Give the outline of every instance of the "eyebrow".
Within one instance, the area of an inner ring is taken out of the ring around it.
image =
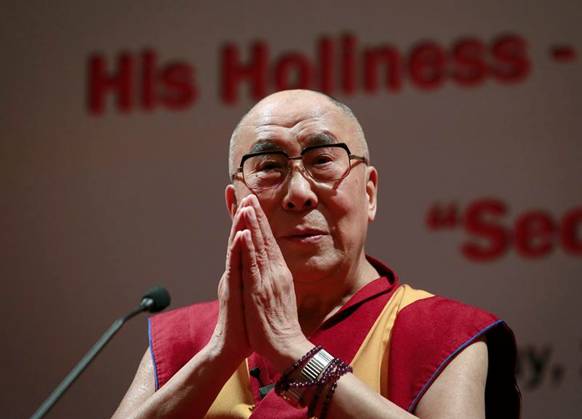
[[[329,132],[326,131],[308,136],[304,142],[303,149],[314,146],[333,144],[338,142],[335,136]],[[274,152],[285,151],[278,143],[276,140],[265,138],[267,139],[261,139],[254,143],[248,153],[249,154],[268,152]]]
[[[278,151],[284,151],[274,140],[268,139],[261,139],[256,142],[251,148],[248,153],[249,154],[265,152]]]
[[[304,144],[304,148],[314,146],[333,144],[338,142],[335,136],[331,133],[327,131],[308,136]]]

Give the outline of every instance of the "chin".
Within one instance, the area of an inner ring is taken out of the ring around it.
[[[316,255],[300,255],[294,254],[293,256],[285,257],[288,266],[293,276],[295,282],[313,282],[326,277],[333,273],[338,268],[338,263],[328,256]]]

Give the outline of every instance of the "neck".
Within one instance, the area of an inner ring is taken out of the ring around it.
[[[304,333],[308,336],[316,330],[320,324],[332,316],[362,287],[379,277],[379,273],[375,270],[362,253],[357,263],[344,269],[340,268],[324,278],[308,283],[295,284],[295,289],[297,301],[299,321]]]

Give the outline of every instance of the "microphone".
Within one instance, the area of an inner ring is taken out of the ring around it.
[[[164,287],[157,286],[150,289],[142,298],[140,305],[143,309],[152,313],[159,312],[166,308],[171,303],[171,298],[168,292]]]
[[[157,286],[152,288],[143,296],[139,306],[134,309],[124,316],[117,319],[90,349],[73,369],[69,373],[35,412],[30,419],[39,419],[44,417],[65,392],[86,368],[104,347],[127,321],[140,313],[147,311],[153,313],[161,311],[167,307],[171,303],[171,298],[167,290],[161,286]]]

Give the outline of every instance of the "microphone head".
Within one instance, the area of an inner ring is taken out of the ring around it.
[[[148,291],[142,298],[141,304],[140,304],[143,308],[152,313],[161,311],[170,305],[171,299],[170,295],[166,289],[160,286],[155,286]]]

